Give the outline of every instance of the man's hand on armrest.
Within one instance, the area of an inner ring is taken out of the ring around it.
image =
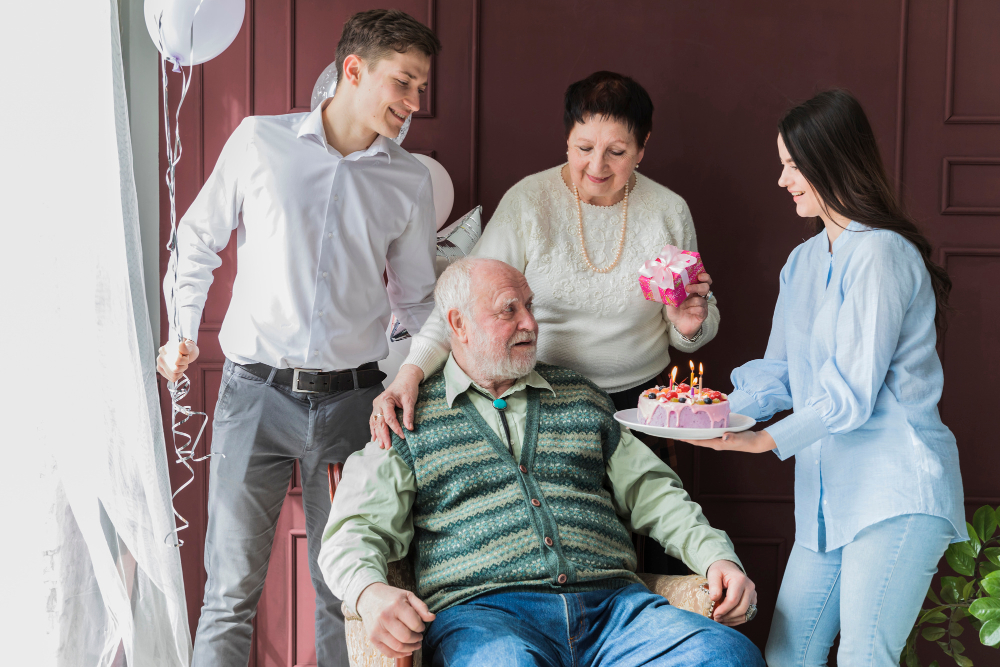
[[[746,622],[746,612],[750,605],[757,603],[757,594],[755,590],[755,585],[737,565],[731,561],[725,560],[720,560],[713,563],[707,571],[710,597],[716,604],[713,614],[713,620],[728,626],[736,626]]]
[[[356,608],[363,621],[368,636],[373,645],[384,655],[391,658],[408,656],[420,648],[426,623],[433,621],[435,617],[429,610],[425,603],[413,593],[381,583],[373,583],[364,589],[358,598]]]

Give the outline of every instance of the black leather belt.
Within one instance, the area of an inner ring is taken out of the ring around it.
[[[309,369],[276,369],[264,363],[241,365],[245,370],[266,381],[275,370],[272,383],[289,387],[296,393],[327,393],[372,387],[382,382],[388,376],[379,369],[377,362],[368,362],[354,369],[339,370],[327,372]]]

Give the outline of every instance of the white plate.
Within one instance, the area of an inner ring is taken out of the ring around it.
[[[641,423],[638,416],[638,408],[633,408],[616,412],[614,416],[616,420],[631,429],[659,437],[686,440],[705,440],[720,437],[726,432],[738,432],[746,430],[752,427],[756,421],[750,417],[736,413],[729,413],[730,426],[725,428],[689,428],[649,426]]]

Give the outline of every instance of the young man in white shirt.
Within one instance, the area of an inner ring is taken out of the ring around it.
[[[327,464],[343,461],[370,438],[367,420],[372,400],[382,391],[383,376],[376,363],[389,354],[384,330],[393,311],[411,332],[419,330],[433,307],[435,224],[430,177],[425,167],[392,141],[409,115],[419,109],[419,95],[426,86],[431,58],[441,47],[433,31],[399,10],[374,10],[354,15],[346,23],[336,52],[339,74],[336,94],[311,113],[245,118],[227,142],[213,172],[178,226],[177,281],[171,264],[164,285],[173,326],[169,342],[159,350],[158,370],[174,382],[198,356],[198,330],[213,271],[222,263],[218,255],[237,229],[238,271],[219,340],[227,359],[214,419],[207,536],[205,544],[206,590],[194,646],[193,667],[246,667],[251,646],[251,621],[263,586],[276,524],[296,459],[300,463],[311,575],[317,596],[316,643],[318,667],[348,666],[340,601],[330,592],[316,563],[329,510]]]

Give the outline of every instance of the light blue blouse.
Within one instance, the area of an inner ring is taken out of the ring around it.
[[[824,517],[826,550],[847,545],[862,528],[901,514],[920,513],[946,518],[954,527],[954,542],[967,539],[962,487],[955,436],[940,420],[938,405],[942,393],[943,371],[936,351],[935,300],[929,274],[917,249],[900,235],[852,222],[830,247],[825,230],[794,249],[780,275],[780,290],[765,358],[752,361],[732,371],[731,410],[764,421],[781,411],[793,408],[795,413],[766,428],[777,444],[776,454],[783,460],[795,455],[795,500],[796,542],[818,552],[819,511]]]

